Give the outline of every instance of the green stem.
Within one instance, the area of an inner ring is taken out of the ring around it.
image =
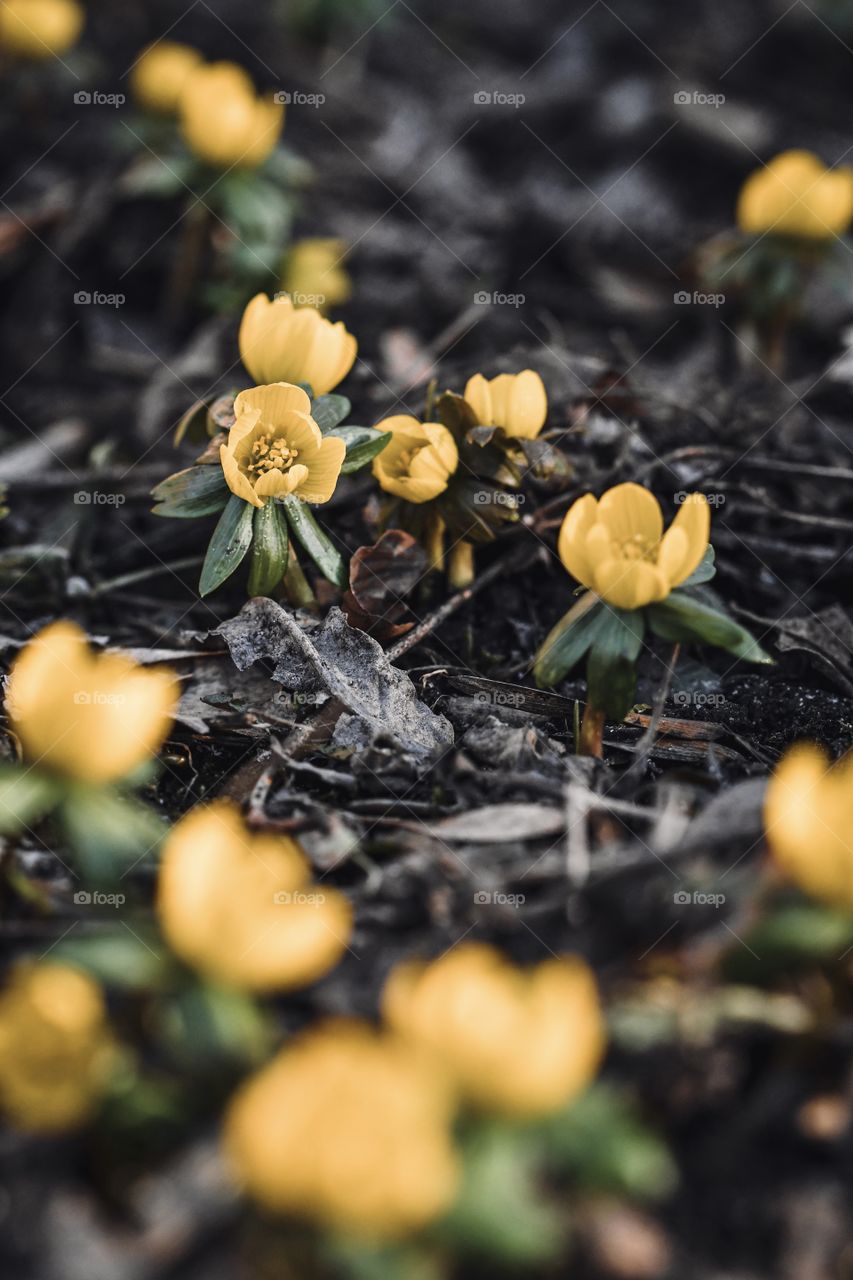
[[[585,706],[580,731],[579,741],[580,755],[603,758],[603,731],[605,723],[605,713],[588,702]]]
[[[302,607],[312,609],[317,607],[317,600],[300,564],[291,538],[288,547],[288,556],[287,565],[282,582],[283,593],[288,602],[295,607]]]

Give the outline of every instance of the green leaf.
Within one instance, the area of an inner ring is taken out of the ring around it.
[[[133,933],[128,929],[85,937],[71,936],[65,941],[59,943],[52,954],[59,960],[85,970],[105,985],[126,990],[147,990],[165,985],[174,968],[160,938],[140,922],[133,925]]]
[[[636,687],[636,662],[642,643],[644,631],[643,613],[638,610],[629,611],[607,607],[604,620],[597,630],[587,661],[588,700],[591,706],[604,712],[608,719],[622,720],[634,703]]]
[[[340,474],[351,474],[361,469],[386,447],[391,438],[391,433],[379,431],[373,428],[350,425],[333,429],[327,434],[343,439],[347,450]]]
[[[666,1145],[637,1115],[631,1102],[608,1085],[595,1084],[568,1108],[543,1122],[542,1128],[549,1162],[560,1172],[578,1182],[585,1189],[643,1199],[659,1199],[671,1193],[677,1184],[677,1167]]]
[[[202,597],[208,595],[225,581],[236,569],[245,557],[252,540],[254,507],[235,495],[231,495],[210,540],[200,578],[199,590]]]
[[[165,517],[193,518],[219,512],[226,504],[230,493],[221,468],[217,465],[196,465],[176,473],[164,480],[152,490],[152,496],[157,502],[153,509],[154,513]]]
[[[62,794],[62,784],[45,773],[39,772],[36,768],[9,764],[0,767],[0,835],[12,835],[40,819],[56,805]]]
[[[604,620],[605,610],[604,603],[589,590],[583,595],[553,628],[540,648],[535,661],[534,677],[539,687],[550,687],[558,683],[587,652]]]
[[[324,435],[344,421],[351,410],[351,404],[347,397],[339,394],[326,394],[318,397],[312,401],[310,414]]]
[[[645,611],[652,630],[660,637],[674,642],[695,641],[719,647],[744,660],[759,663],[772,663],[772,659],[745,628],[724,613],[699,600],[680,591],[673,591],[664,601],[650,606]]]
[[[175,1052],[187,1063],[203,1063],[208,1069],[212,1061],[232,1061],[257,1064],[268,1055],[270,1048],[270,1026],[262,1006],[249,994],[191,980],[179,991],[173,1000],[161,1004],[157,1011],[159,1029]]]
[[[783,971],[798,971],[822,962],[836,962],[847,953],[853,942],[853,914],[804,900],[775,906],[746,934],[747,949],[743,957],[732,951],[725,961],[726,975],[739,980],[760,978],[766,982],[769,975]]]
[[[269,500],[264,507],[254,510],[251,559],[248,588],[249,596],[268,596],[282,580],[286,568],[288,549],[288,527],[285,513],[277,501]]]
[[[693,587],[706,583],[716,575],[715,554],[713,546],[709,545],[701,562],[689,577],[680,585],[680,589]]]
[[[154,810],[132,798],[111,789],[79,786],[69,790],[63,799],[59,813],[65,832],[77,855],[84,882],[97,886],[116,885],[128,869],[148,856],[152,859],[168,828]]]
[[[326,533],[318,524],[309,506],[291,494],[283,502],[293,535],[328,580],[344,589],[348,583],[346,564]]]

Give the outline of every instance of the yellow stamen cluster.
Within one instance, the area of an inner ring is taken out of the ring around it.
[[[258,475],[273,470],[287,470],[299,455],[299,451],[288,446],[285,441],[275,438],[271,433],[255,440],[252,446],[250,459],[247,463],[246,469],[249,474]]]

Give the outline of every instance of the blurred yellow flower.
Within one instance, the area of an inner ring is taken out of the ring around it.
[[[470,378],[465,387],[464,398],[474,411],[480,424],[501,427],[509,437],[529,439],[537,437],[547,417],[547,397],[542,379],[537,372],[528,369],[516,374],[501,374],[489,380],[479,373]]]
[[[330,499],[335,489],[346,452],[345,442],[339,437],[324,436],[310,414],[310,398],[300,387],[282,382],[243,391],[235,399],[234,408],[236,419],[226,443],[220,446],[220,458],[226,482],[233,493],[258,508],[265,506],[267,499],[294,494],[305,502],[324,503]]]
[[[338,963],[351,934],[351,909],[345,898],[333,888],[312,886],[309,866],[299,845],[288,837],[250,833],[235,806],[225,801],[194,809],[173,828],[164,845],[159,876],[157,908],[163,934],[176,955],[208,978],[225,986],[258,991],[289,989],[314,982]]]
[[[565,516],[558,539],[558,551],[563,565],[575,579],[615,608],[634,609],[665,599],[673,588],[685,581],[701,563],[709,542],[710,508],[703,494],[689,494],[667,532],[663,532],[663,517],[657,500],[649,490],[634,483],[624,483],[607,490],[599,500],[589,493],[576,501]]]
[[[105,1004],[100,988],[87,975],[57,963],[20,964],[13,972],[7,987],[0,995],[0,1108],[16,1127],[35,1132],[59,1132],[83,1124],[95,1110],[119,1056],[108,1027]]]
[[[433,963],[403,962],[390,975],[383,997],[383,1012],[391,1027],[434,1053],[444,1068],[454,1075],[468,1101],[481,1108],[517,1117],[539,1116],[561,1108],[590,1083],[598,1068],[605,1047],[605,1031],[595,980],[585,962],[571,956],[547,961],[530,970],[519,970],[492,947],[474,943],[457,946]]]
[[[449,1131],[453,1108],[451,1095],[431,1063],[424,1062],[412,1047],[385,1033],[378,1033],[364,1023],[332,1022],[303,1034],[238,1092],[226,1117],[225,1145],[230,1164],[245,1189],[267,1210],[305,1218],[349,1235],[389,1241],[419,1230],[448,1208],[457,1190],[459,1173]]]
[[[283,126],[284,106],[270,99],[257,95],[249,76],[241,67],[228,61],[199,66],[186,80],[181,96],[180,109],[183,134],[190,148],[203,162],[222,169],[236,167],[255,168],[263,164],[277,143]]]
[[[27,762],[83,782],[101,784],[125,778],[157,751],[168,731],[178,702],[178,683],[172,671],[142,667],[120,654],[95,654],[89,649],[84,631],[69,621],[57,621],[38,633],[15,660],[8,681],[6,708]]]
[[[827,169],[816,155],[806,151],[792,150],[778,155],[763,168],[752,173],[741,189],[737,209],[738,226],[749,235],[767,233],[811,239],[827,239],[845,233],[853,214],[853,170],[847,167]]]
[[[348,273],[342,264],[346,251],[345,242],[339,238],[317,238],[300,239],[293,246],[286,259],[282,286],[291,296],[296,307],[308,305],[325,310],[348,301],[352,293],[352,283]]]
[[[242,319],[239,336],[240,354],[246,369],[259,384],[280,381],[308,383],[316,396],[328,393],[348,374],[355,360],[357,347],[356,338],[348,332],[342,322],[332,323],[312,307],[295,308],[292,299],[283,294],[271,300],[264,294],[258,294],[248,303]]]
[[[375,424],[379,431],[392,433],[392,438],[373,461],[373,474],[383,490],[415,504],[428,502],[444,492],[458,465],[458,450],[452,434],[445,426],[436,422],[421,423],[411,415],[395,415]]]
[[[805,892],[833,906],[853,910],[853,754],[832,767],[823,750],[814,744],[802,743],[791,749],[777,766],[768,786],[765,802],[765,824],[767,840],[776,862],[786,875]]]
[[[14,55],[26,58],[41,59],[63,54],[76,43],[84,24],[84,9],[74,0],[5,0],[0,6],[0,46]]]
[[[190,76],[203,62],[202,55],[195,49],[186,45],[162,39],[150,45],[140,56],[131,73],[130,82],[134,96],[145,109],[157,113],[176,114],[179,108],[181,96]]]

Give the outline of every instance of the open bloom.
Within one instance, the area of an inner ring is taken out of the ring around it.
[[[346,250],[344,240],[331,237],[313,237],[300,240],[294,244],[287,257],[283,281],[283,287],[289,292],[296,306],[310,305],[322,309],[327,309],[345,302],[351,297],[352,283],[349,275],[342,263]]]
[[[457,1189],[459,1173],[449,1131],[454,1104],[441,1076],[406,1043],[357,1022],[334,1022],[303,1033],[237,1093],[226,1119],[225,1152],[238,1179],[250,1194],[268,1210],[305,1218],[350,1235],[390,1241],[422,1228],[449,1206]]]
[[[558,539],[558,551],[563,564],[576,580],[616,608],[635,609],[662,600],[693,573],[702,560],[709,543],[710,511],[704,494],[688,494],[669,530],[664,534],[660,504],[650,491],[634,483],[624,483],[607,490],[599,500],[589,493],[576,501],[565,516]]]
[[[11,669],[5,706],[28,762],[79,781],[101,784],[125,778],[157,751],[169,729],[179,697],[176,677],[169,670],[145,668],[118,654],[94,654],[89,648],[84,631],[71,622],[59,621],[45,628],[24,648]]]
[[[501,374],[489,380],[479,373],[470,378],[465,387],[464,398],[474,411],[480,424],[501,427],[509,437],[532,439],[538,436],[547,416],[547,396],[540,374],[528,369],[516,374]]]
[[[803,743],[791,749],[778,765],[769,783],[765,803],[765,824],[767,840],[778,865],[803,891],[831,905],[853,910],[853,755],[831,768],[825,753],[815,744]]]
[[[596,1072],[603,1053],[605,1034],[594,976],[583,961],[568,957],[547,961],[527,971],[516,968],[491,946],[464,943],[430,964],[404,962],[392,972],[383,996],[383,1010],[390,1026],[432,1052],[457,1081],[463,1093],[474,1105],[504,1114],[533,1117],[559,1109],[589,1084]]]
[[[816,155],[806,151],[792,150],[776,156],[767,166],[752,173],[743,186],[738,200],[737,221],[742,230],[750,234],[770,233],[818,240],[843,235],[853,216],[853,170],[847,167],[827,169]]]
[[[310,399],[301,388],[287,383],[276,383],[268,386],[259,386],[240,393],[234,403],[236,421],[229,433],[228,442],[220,447],[220,459],[227,484],[233,493],[256,507],[263,507],[267,499],[295,494],[305,502],[326,503],[334,492],[346,452],[345,442],[339,437],[323,435],[310,413]]]
[[[395,415],[376,424],[379,431],[392,433],[392,438],[373,461],[373,473],[383,490],[416,504],[427,502],[443,493],[458,465],[458,450],[452,435],[446,427],[436,422],[421,423],[411,415]]]
[[[84,9],[74,0],[5,0],[0,6],[0,46],[23,58],[40,59],[63,54],[76,43],[84,23]]]
[[[180,102],[182,130],[188,145],[203,162],[222,169],[259,167],[274,149],[283,128],[284,105],[257,94],[248,74],[235,63],[219,62],[198,67],[185,81]]]
[[[210,979],[223,985],[250,990],[282,990],[312,983],[335,966],[344,952],[351,932],[351,909],[345,898],[332,888],[311,886],[309,866],[298,844],[287,837],[250,833],[236,808],[225,801],[195,809],[173,828],[164,846],[159,878],[157,906],[162,931],[176,955]]]
[[[258,383],[285,381],[309,384],[315,395],[326,394],[339,384],[351,369],[356,357],[357,342],[341,322],[331,323],[313,307],[295,307],[290,297],[281,294],[271,300],[264,294],[258,294],[247,305],[242,320],[239,335],[240,354],[246,369]]]
[[[15,1126],[34,1132],[61,1132],[85,1122],[96,1107],[117,1061],[117,1049],[109,1031],[104,998],[98,985],[84,973],[55,963],[23,964],[14,970],[6,990],[0,994],[0,1107]]]
[[[203,63],[202,55],[193,47],[167,40],[160,40],[148,47],[139,58],[131,73],[131,84],[134,95],[140,104],[149,111],[167,114],[177,114],[182,94],[191,74]]]

